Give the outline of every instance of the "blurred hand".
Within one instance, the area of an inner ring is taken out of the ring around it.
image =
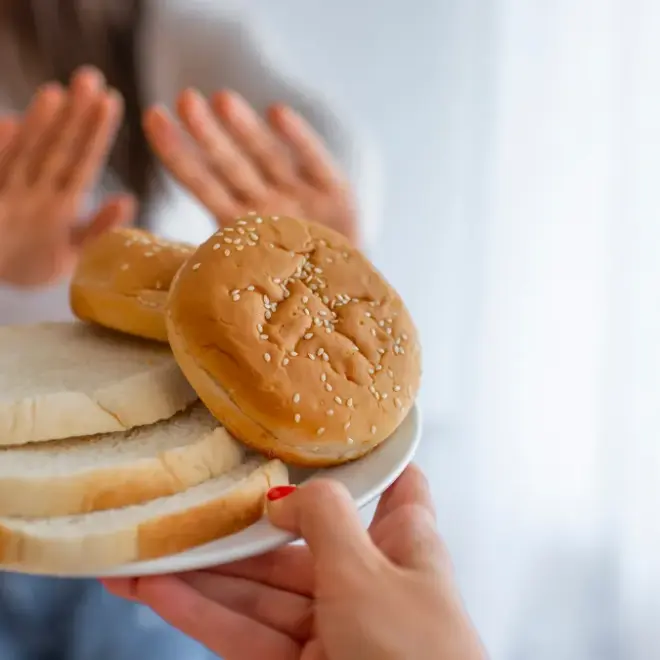
[[[266,555],[205,571],[174,576],[108,581],[105,585],[117,595],[140,601],[155,610],[161,617],[227,660],[406,660],[482,660],[486,656],[455,591],[448,557],[436,530],[434,513],[425,479],[417,468],[411,466],[382,497],[369,532],[363,529],[357,511],[347,491],[334,481],[318,480],[289,493],[290,487],[272,489],[268,498],[287,495],[268,504],[269,517],[275,525],[303,536],[309,546],[289,546]]]
[[[303,119],[288,107],[277,105],[270,107],[265,121],[238,95],[225,91],[214,95],[209,102],[194,90],[186,90],[178,98],[178,122],[160,108],[153,108],[146,113],[144,123],[146,133],[154,149],[174,177],[197,197],[221,223],[227,223],[251,210],[266,214],[279,214],[313,220],[326,225],[355,240],[357,232],[355,211],[348,184],[335,165],[320,139]]]
[[[72,269],[79,251],[88,241],[109,228],[131,220],[135,210],[134,200],[126,195],[109,200],[86,225],[78,225],[80,208],[85,196],[100,174],[122,115],[121,100],[117,93],[106,89],[102,74],[86,67],[75,75],[68,91],[56,84],[45,85],[35,96],[25,116],[20,122],[12,118],[0,120],[0,281],[19,286],[32,286],[50,283]]]

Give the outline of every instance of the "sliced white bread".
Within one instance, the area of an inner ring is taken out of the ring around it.
[[[0,516],[42,517],[72,515],[127,506],[174,494],[218,476],[240,464],[245,451],[213,417],[202,404],[198,404],[168,420],[126,432],[0,449]]]
[[[198,398],[182,374],[167,346],[129,337],[80,323],[48,323],[28,326],[11,326],[0,328],[0,445],[15,445],[102,433],[122,431],[168,418],[182,410]]]
[[[30,519],[0,517],[0,565],[35,573],[62,574],[72,575],[99,572],[112,566],[174,554],[236,532],[257,521],[264,512],[265,494],[270,487],[288,483],[287,467],[279,461],[268,461],[260,457],[251,457],[226,474],[172,496],[129,507],[69,517]]]

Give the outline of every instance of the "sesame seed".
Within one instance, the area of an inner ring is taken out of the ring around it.
[[[330,327],[326,327],[325,330],[327,334],[330,334],[332,332],[332,328]]]
[[[253,292],[255,289],[254,285],[249,285],[247,288],[248,291]]]
[[[329,360],[330,359],[328,354],[326,353],[324,353],[323,356],[322,355],[324,361],[328,362]]]
[[[261,217],[257,217],[255,220],[255,221],[257,224],[261,224],[263,223],[263,219]]]
[[[325,352],[323,348],[322,347],[318,349],[317,354],[318,356],[322,356],[324,353]]]
[[[236,247],[237,251],[241,251],[243,250],[245,246],[243,245],[239,245]]]
[[[264,340],[268,340],[269,336],[270,335],[265,334],[261,334],[260,337],[260,339]]]
[[[315,354],[311,353],[308,353],[308,356],[310,360],[314,361],[316,358]]]
[[[394,399],[395,405],[399,408],[403,407],[402,406],[402,402],[401,401],[398,397]]]
[[[264,359],[266,362],[270,362],[271,360],[271,355],[269,353],[265,353],[264,355]]]
[[[377,334],[376,329],[374,328],[371,329],[371,334],[375,337]]]
[[[353,408],[353,400],[352,398],[348,398],[346,403],[349,408]]]
[[[400,392],[401,390],[401,386],[397,385],[396,384],[393,388],[393,391],[396,392]]]
[[[307,333],[304,335],[304,339],[308,340],[313,338],[313,333]]]
[[[253,232],[252,232],[250,233],[249,234],[249,238],[253,241],[258,241],[258,237],[259,238],[257,234]]]
[[[322,382],[326,382],[327,380],[327,376],[325,372],[321,374],[321,380]]]
[[[268,310],[266,310],[264,315],[265,317],[265,319],[270,320],[272,315],[270,311]]]
[[[279,278],[273,278],[273,282],[276,284],[280,284],[281,283],[281,279]]]
[[[373,368],[369,368],[368,370],[369,374],[373,375],[374,373],[375,375],[375,370]]]
[[[388,394],[385,392],[384,392],[380,394],[381,398],[384,400],[388,398]]]
[[[197,263],[192,266],[192,270],[195,271],[199,269],[201,265],[200,263]]]
[[[326,414],[329,416],[333,416],[334,414],[334,410],[332,409],[328,409]]]
[[[284,357],[282,362],[283,366],[287,366],[288,365],[290,361],[289,359],[290,358]]]
[[[245,229],[244,229],[241,227],[240,226],[237,230],[240,235],[244,235],[245,233]]]
[[[348,430],[350,428],[351,424],[351,422],[349,421],[344,424],[344,430]]]
[[[232,296],[232,300],[235,302],[238,302],[240,299],[240,295],[238,294],[236,294]]]
[[[335,402],[339,405],[342,405],[343,401],[342,401],[341,397],[337,396],[334,397]]]
[[[214,251],[220,249],[221,246],[220,243],[217,243],[213,245],[213,249]]]
[[[347,443],[350,445],[351,445],[355,442],[354,441],[352,438],[348,437],[347,439]]]
[[[310,316],[311,314],[309,309],[308,308],[304,308],[304,312],[306,316]]]
[[[321,435],[325,432],[325,428],[323,427],[322,427],[317,430],[317,435]]]
[[[331,392],[333,389],[332,385],[330,383],[326,383],[325,385],[325,389],[329,392]]]
[[[295,403],[299,403],[300,401],[300,395],[299,393],[295,393],[293,396],[293,402]]]
[[[232,244],[233,242],[232,238],[226,237],[224,238],[224,242],[228,244]]]
[[[229,249],[225,249],[224,254],[226,256],[230,256],[231,252]]]
[[[376,426],[374,425],[372,426],[371,427],[371,434],[375,434],[377,430]]]
[[[294,419],[295,423],[299,423],[301,418],[301,415],[298,413],[296,413],[294,417]]]
[[[302,299],[303,304],[307,304],[309,300],[310,299],[306,296],[303,296]]]

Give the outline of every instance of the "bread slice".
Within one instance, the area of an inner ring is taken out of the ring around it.
[[[244,455],[243,447],[226,432],[202,404],[197,404],[171,419],[126,432],[0,449],[0,515],[34,517],[73,515],[137,504],[179,492],[222,474],[240,464]]]
[[[236,532],[257,521],[263,513],[266,492],[270,487],[288,482],[287,468],[281,461],[252,457],[229,472],[178,494],[129,507],[69,517],[34,519],[0,517],[0,566],[37,573],[76,575],[99,572],[112,566],[174,554]]]
[[[182,410],[198,398],[182,374],[168,347],[79,323],[47,323],[28,326],[11,326],[0,328],[0,445],[15,445],[102,433],[122,431],[168,418]]]

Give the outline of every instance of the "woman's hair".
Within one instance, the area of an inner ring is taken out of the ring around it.
[[[103,71],[109,85],[117,89],[123,97],[125,106],[124,120],[109,158],[109,167],[124,187],[136,195],[141,202],[140,207],[144,211],[156,184],[155,158],[146,140],[141,123],[144,102],[139,77],[139,40],[145,8],[142,0],[5,0],[7,26],[18,43],[19,51],[24,62],[36,71],[41,81],[56,80],[66,85],[74,69],[82,65],[92,65]]]

